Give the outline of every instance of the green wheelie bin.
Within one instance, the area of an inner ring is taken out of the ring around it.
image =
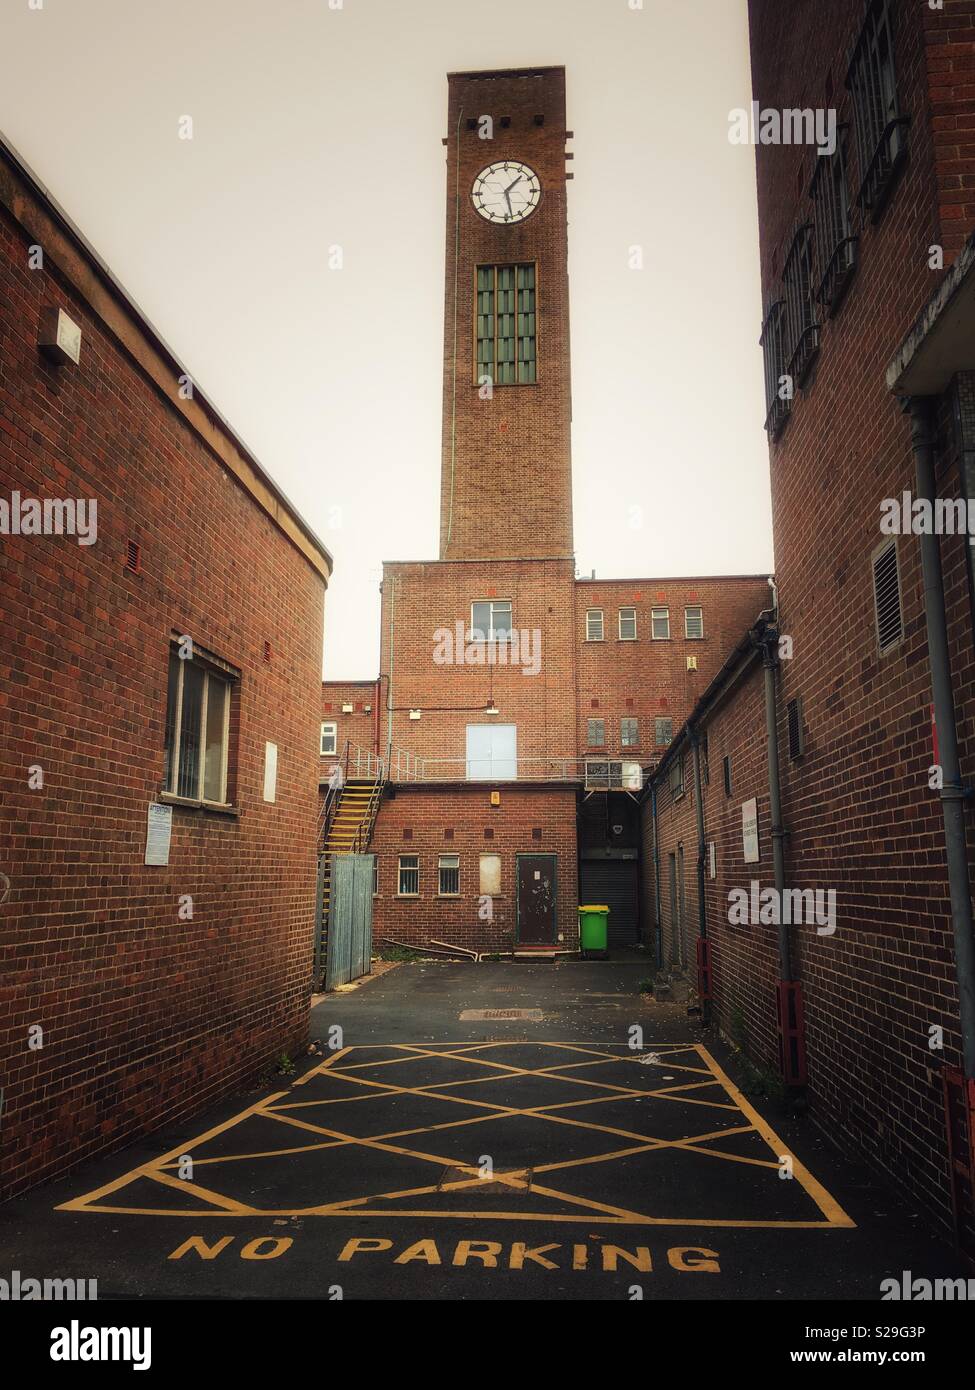
[[[583,959],[607,959],[609,955],[608,946],[608,919],[610,909],[605,905],[582,905],[578,907],[580,926],[580,953]]]

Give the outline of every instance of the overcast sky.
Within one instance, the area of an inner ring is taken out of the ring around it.
[[[761,317],[753,149],[728,143],[728,113],[751,100],[744,0],[582,0],[260,0],[0,0],[0,122],[7,136],[100,253],[201,386],[332,551],[336,566],[326,602],[325,676],[334,679],[375,676],[378,665],[378,585],[382,559],[436,558],[438,538],[447,71],[564,63],[574,177],[569,189],[575,536],[579,573],[605,577],[770,572],[772,557],[759,330]],[[343,269],[329,269],[328,247],[342,246]],[[179,139],[180,119],[192,116],[193,140]],[[628,268],[634,245],[642,246],[644,269]]]

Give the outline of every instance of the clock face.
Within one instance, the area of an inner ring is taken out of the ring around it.
[[[504,224],[511,224],[525,220],[538,206],[541,191],[539,177],[530,167],[518,160],[507,160],[490,164],[475,177],[471,195],[475,210],[489,222]]]

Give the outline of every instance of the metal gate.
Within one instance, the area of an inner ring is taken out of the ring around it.
[[[325,990],[331,990],[371,972],[374,854],[338,854],[331,856],[330,875],[330,902],[328,916],[326,945]]]

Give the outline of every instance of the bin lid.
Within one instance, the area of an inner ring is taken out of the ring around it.
[[[595,913],[604,913],[608,915],[610,911],[609,907],[605,905],[579,905],[578,912]]]

